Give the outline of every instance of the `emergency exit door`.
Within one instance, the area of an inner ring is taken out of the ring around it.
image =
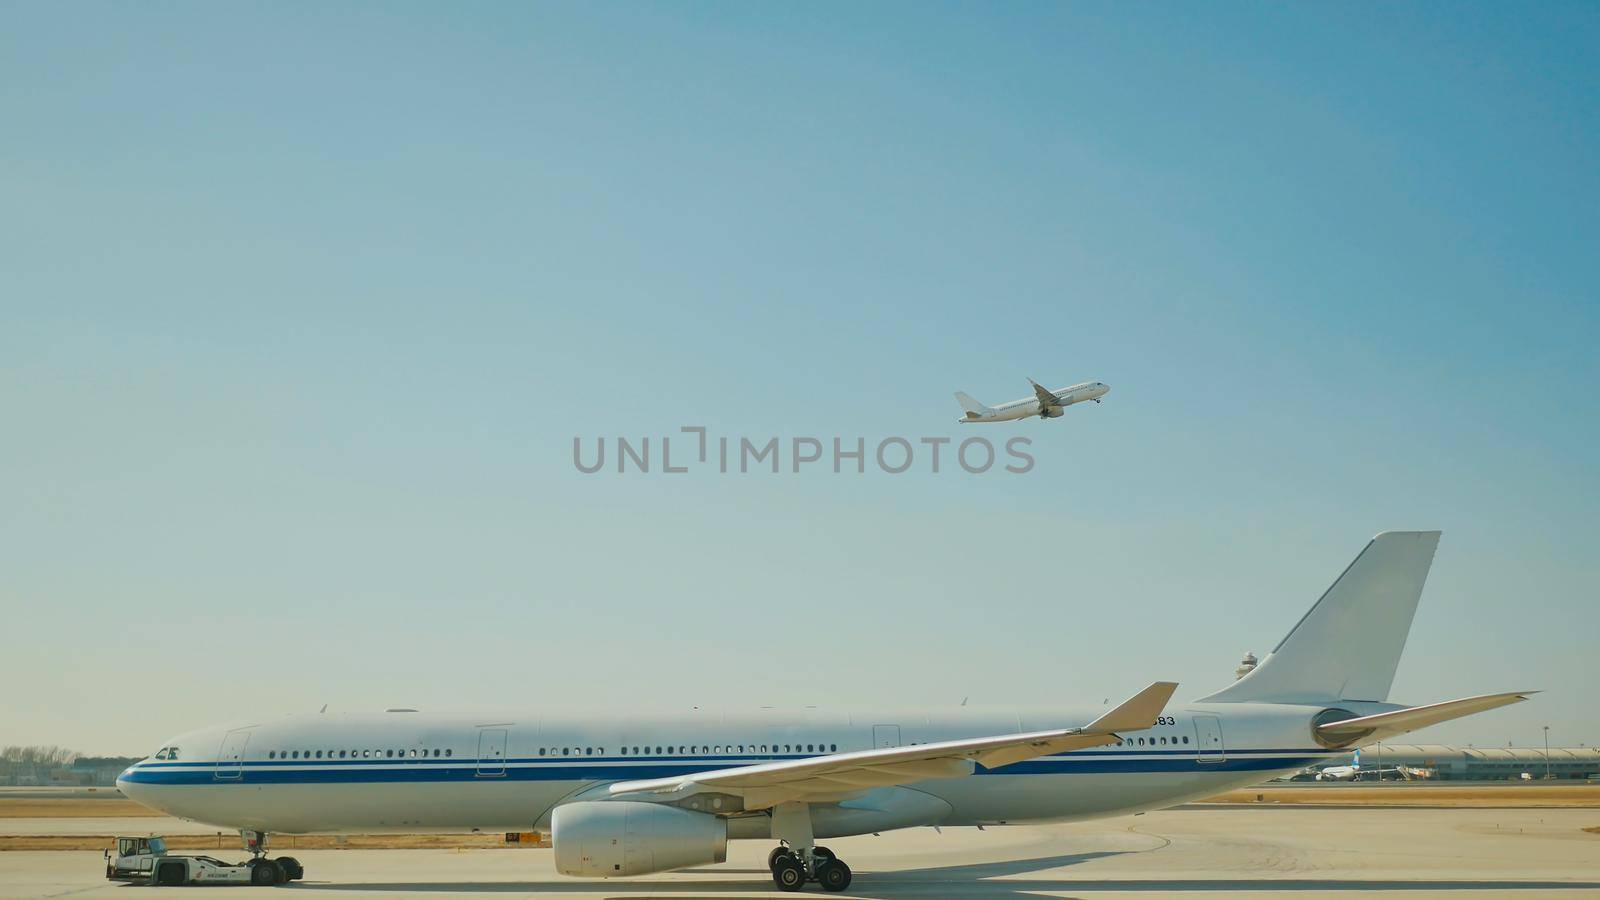
[[[1195,715],[1194,724],[1199,749],[1197,758],[1199,763],[1220,763],[1225,761],[1225,745],[1219,717],[1212,715]]]
[[[249,730],[242,729],[228,732],[224,737],[219,751],[214,772],[214,780],[239,780],[242,776],[242,763],[250,735]]]
[[[506,769],[507,730],[499,728],[485,728],[480,730],[478,760],[476,777],[504,777]]]

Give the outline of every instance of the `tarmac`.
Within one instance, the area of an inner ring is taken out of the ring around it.
[[[1600,897],[1600,832],[1600,808],[1449,809],[1195,805],[1141,815],[1070,824],[952,829],[920,828],[827,842],[855,871],[854,883],[841,897],[976,897],[988,898],[1153,896],[1348,897],[1355,891],[1378,897]],[[107,882],[97,851],[0,851],[0,897],[108,896],[132,890],[138,898],[170,896],[192,898],[273,890],[308,896],[443,896],[477,894],[522,894],[546,897],[780,897],[765,869],[766,841],[730,843],[728,863],[628,880],[579,880],[556,875],[549,849],[293,850],[306,869],[306,881],[278,888],[156,888]],[[81,833],[116,833],[129,819],[81,818],[72,823]],[[134,833],[179,833],[171,819],[137,818]],[[244,857],[230,838],[222,850],[204,851],[228,860]],[[0,832],[16,833],[27,820],[0,821]]]

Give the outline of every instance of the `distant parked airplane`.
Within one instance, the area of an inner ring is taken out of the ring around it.
[[[986,406],[964,392],[955,391],[955,397],[966,412],[960,422],[994,422],[1018,420],[1029,417],[1052,418],[1061,416],[1067,406],[1089,400],[1099,403],[1101,398],[1109,391],[1109,387],[1102,382],[1085,382],[1054,391],[1048,390],[1032,380],[1028,379],[1034,390],[1034,396],[1005,403],[995,407]]]

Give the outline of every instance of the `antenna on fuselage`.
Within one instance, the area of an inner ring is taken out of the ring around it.
[[[319,714],[325,714],[328,704],[324,703],[319,712]]]

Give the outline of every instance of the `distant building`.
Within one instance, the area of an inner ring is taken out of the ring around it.
[[[1362,749],[1359,757],[1361,769],[1403,767],[1432,771],[1432,777],[1442,780],[1518,780],[1526,772],[1536,780],[1545,778],[1547,756],[1544,748],[1474,748],[1440,745],[1381,744]],[[1548,773],[1556,779],[1581,779],[1600,776],[1600,748],[1580,747],[1576,748],[1551,748],[1548,752]]]
[[[87,786],[107,786],[114,785],[116,777],[131,764],[139,760],[135,757],[80,757],[74,760],[68,772],[71,783]]]

